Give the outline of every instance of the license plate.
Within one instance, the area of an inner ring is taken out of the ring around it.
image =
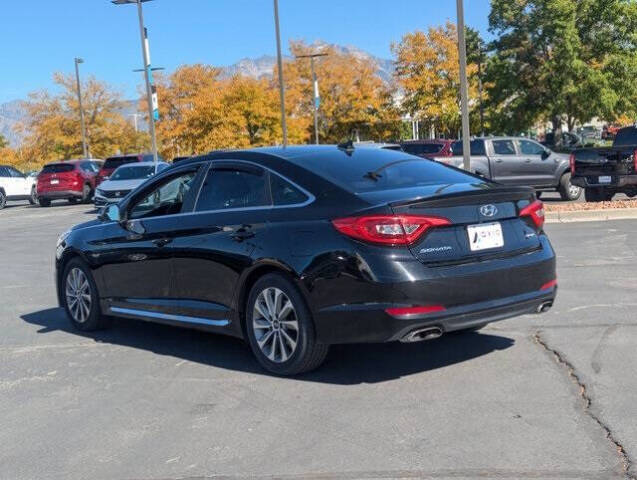
[[[57,179],[53,179],[49,182],[53,185],[59,184],[59,180]]]
[[[477,251],[495,248],[499,248],[504,246],[504,240],[501,225],[498,221],[493,223],[467,226],[468,237],[471,251]]]
[[[601,184],[607,184],[611,183],[612,179],[612,177],[610,176],[599,176],[598,178],[598,182]]]

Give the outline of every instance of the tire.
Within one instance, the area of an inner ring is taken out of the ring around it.
[[[4,209],[6,206],[7,199],[4,191],[2,190],[0,190],[0,210]]]
[[[31,190],[31,194],[28,201],[29,201],[30,205],[35,205],[38,201],[37,195],[37,191],[35,186],[33,186]]]
[[[571,183],[571,172],[566,172],[561,176],[560,181],[558,188],[558,191],[562,200],[565,201],[572,201],[576,200],[580,198],[582,192],[582,188]]]
[[[544,192],[538,191],[536,191],[536,198],[539,199],[540,199],[543,193]]]
[[[605,193],[603,188],[585,188],[584,194],[586,202],[600,202],[605,200],[607,195]]]
[[[268,371],[277,375],[295,375],[315,369],[323,363],[329,350],[329,345],[317,343],[312,317],[304,299],[295,285],[282,274],[272,273],[264,276],[255,283],[250,292],[245,308],[245,332],[251,348],[259,363]],[[287,310],[282,318],[277,315],[283,310]],[[291,310],[287,306],[290,301]]]
[[[68,262],[64,269],[61,282],[63,306],[72,325],[77,329],[83,331],[92,331],[104,328],[109,325],[106,317],[102,316],[99,301],[99,294],[90,269],[83,261],[78,258],[74,258]]]
[[[90,186],[91,185],[86,184],[83,188],[81,203],[90,203],[92,196],[92,190]]]
[[[38,202],[41,207],[50,207],[51,203],[51,200],[49,199],[40,198],[39,197]]]
[[[68,202],[73,205],[77,203],[78,203],[78,199],[75,197],[70,197],[69,199],[68,197]]]

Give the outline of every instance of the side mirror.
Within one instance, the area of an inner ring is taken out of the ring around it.
[[[119,206],[116,204],[112,204],[114,205],[109,205],[104,208],[101,213],[99,219],[107,221],[120,222],[122,219],[122,217]]]

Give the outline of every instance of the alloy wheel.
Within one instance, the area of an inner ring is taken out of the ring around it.
[[[287,361],[296,351],[299,338],[299,327],[297,313],[291,300],[283,291],[275,287],[269,287],[260,292],[255,301],[252,318],[252,324],[257,344],[262,353],[272,362],[279,363]]]
[[[576,198],[580,193],[581,187],[571,184],[569,186],[569,196],[572,198]]]
[[[86,275],[80,268],[75,267],[70,270],[67,276],[66,283],[66,288],[65,292],[68,309],[73,319],[78,323],[82,323],[86,322],[90,314],[92,301],[90,284]]]

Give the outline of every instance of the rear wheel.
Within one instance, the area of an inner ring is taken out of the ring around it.
[[[328,345],[317,343],[315,336],[313,320],[301,294],[293,283],[281,274],[267,274],[256,282],[250,292],[246,306],[246,332],[252,351],[261,365],[267,370],[278,375],[294,375],[315,369],[324,361],[329,349]]]
[[[107,326],[106,318],[102,317],[99,304],[99,297],[96,285],[90,270],[84,262],[77,258],[69,261],[64,270],[62,279],[63,297],[63,305],[70,320],[72,325],[79,330],[88,331],[96,330]]]
[[[38,202],[41,207],[48,207],[51,205],[51,201],[50,199],[40,198],[39,197]]]
[[[37,197],[37,193],[36,188],[34,185],[31,190],[31,193],[29,198],[29,202],[31,205],[35,205],[36,204],[38,200]]]
[[[82,195],[82,200],[81,198],[82,203],[89,203],[92,197],[92,190],[90,186],[91,185],[86,184],[85,186],[84,184]]]
[[[562,175],[558,189],[562,200],[567,201],[572,201],[577,200],[581,196],[582,188],[578,186],[571,183],[571,173],[568,172]]]
[[[5,193],[3,190],[0,190],[0,210],[4,209],[6,205],[6,201],[7,201]]]

